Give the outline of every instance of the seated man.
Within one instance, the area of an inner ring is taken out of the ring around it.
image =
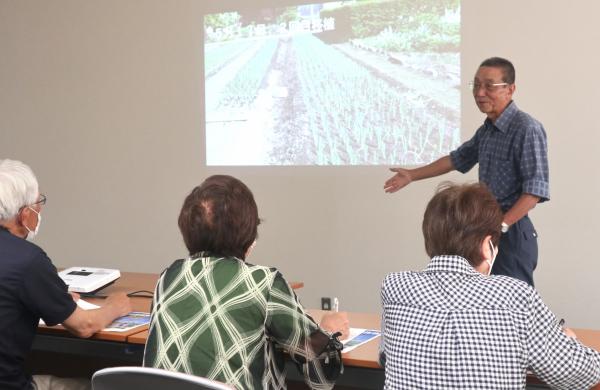
[[[427,254],[432,258],[429,264],[422,272],[390,273],[384,280],[382,286],[383,319],[382,360],[385,366],[385,389],[525,389],[527,369],[531,369],[538,378],[555,389],[586,389],[600,381],[600,354],[574,340],[572,331],[563,328],[534,289],[522,281],[504,276],[489,275],[496,255],[503,214],[495,198],[483,184],[457,185],[447,184],[440,189],[427,205],[422,226]]]
[[[217,175],[210,177],[192,191],[185,200],[179,216],[179,226],[190,257],[176,261],[163,272],[155,289],[152,316],[143,365],[188,373],[227,383],[239,389],[285,389],[285,374],[282,349],[286,350],[301,369],[310,388],[328,389],[341,371],[341,345],[329,332],[340,332],[346,337],[349,331],[346,313],[334,313],[324,316],[319,327],[306,313],[283,276],[274,268],[250,264],[245,261],[256,240],[259,221],[257,207],[251,191],[240,181],[230,176]]]
[[[31,348],[40,318],[48,325],[62,324],[70,332],[80,337],[89,337],[118,317],[130,313],[129,299],[123,293],[109,297],[101,309],[85,311],[77,307],[73,297],[67,291],[67,287],[57,274],[56,269],[44,251],[36,245],[28,241],[36,235],[39,229],[41,220],[41,210],[47,198],[39,193],[37,180],[30,168],[21,162],[6,159],[0,161],[0,389],[70,389],[89,388],[89,381],[83,383],[83,388],[77,381],[44,376],[30,376],[24,372],[24,361]]]

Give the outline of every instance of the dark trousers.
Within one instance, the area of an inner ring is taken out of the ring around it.
[[[533,277],[533,272],[537,265],[538,250],[537,241],[537,233],[529,217],[527,215],[509,227],[509,231],[501,235],[499,246],[499,252],[493,265],[491,274],[500,275],[504,275],[516,278],[534,286]]]

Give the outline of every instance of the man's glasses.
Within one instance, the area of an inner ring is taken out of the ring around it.
[[[31,208],[32,206],[39,205],[45,205],[47,200],[47,199],[46,195],[42,194],[40,194],[38,200],[32,204],[22,206],[19,210],[19,214],[23,209],[27,208]]]
[[[45,205],[47,200],[47,199],[46,195],[42,194],[40,194],[40,196],[39,200],[34,203],[33,205]]]
[[[469,82],[468,84],[470,89],[474,92],[478,91],[480,88],[484,88],[486,91],[490,92],[495,91],[498,87],[507,86],[510,84],[505,82],[497,83],[483,83]]]

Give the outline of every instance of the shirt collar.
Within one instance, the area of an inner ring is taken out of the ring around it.
[[[455,255],[442,255],[438,256],[434,256],[423,272],[438,273],[456,273],[468,275],[482,275],[477,271],[476,271],[470,263],[463,257]]]
[[[504,110],[501,114],[496,120],[494,124],[489,118],[485,120],[485,124],[489,127],[494,127],[503,133],[507,133],[508,127],[514,116],[518,113],[519,109],[514,101],[511,101]]]

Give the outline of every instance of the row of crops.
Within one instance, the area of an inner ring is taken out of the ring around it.
[[[238,40],[234,41],[229,41],[221,43],[205,44],[205,77],[209,78],[230,61],[236,58],[241,53],[251,47],[255,42],[251,40]]]
[[[292,111],[281,99],[275,99],[276,105],[271,113],[273,120],[271,130],[282,139],[272,141],[279,145],[296,145],[303,150],[303,160],[289,163],[329,165],[422,164],[445,154],[459,144],[458,114],[440,112],[434,101],[424,94],[404,87],[352,60],[333,47],[327,45],[311,34],[293,36],[280,42],[280,38],[272,37],[261,42],[246,40],[210,47],[206,68],[230,74],[216,91],[207,91],[207,99],[215,99],[214,109],[225,115],[256,110],[255,101],[273,65],[283,71],[286,82],[281,86],[289,88],[289,100],[294,102]],[[274,150],[270,160],[274,163],[281,163],[283,158]]]
[[[240,70],[236,75],[225,87],[220,93],[218,108],[226,110],[230,108],[239,109],[249,109],[256,98],[258,91],[268,71],[274,54],[277,48],[278,38],[271,38],[262,42],[261,46],[255,54]],[[216,98],[211,96],[210,98]]]
[[[418,164],[429,161],[447,152],[459,143],[458,119],[445,117],[436,112],[431,100],[413,91],[391,85],[312,35],[302,35],[293,37],[292,44],[296,59],[296,72],[300,82],[300,95],[307,112],[309,125],[318,164]]]

